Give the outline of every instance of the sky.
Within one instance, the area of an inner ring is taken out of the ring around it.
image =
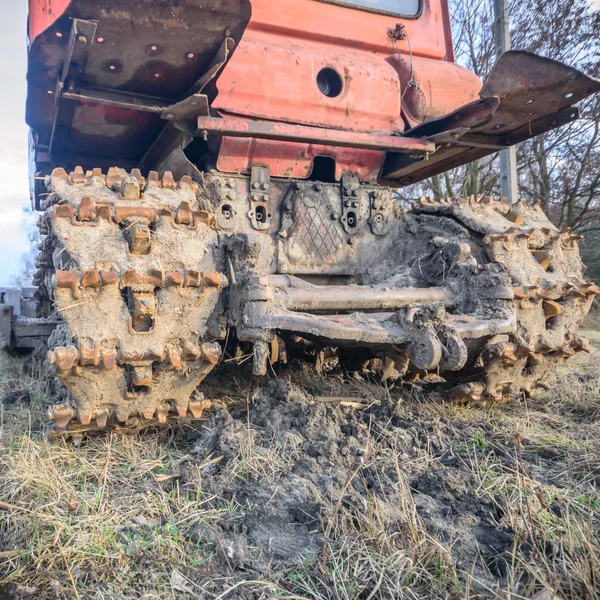
[[[24,121],[26,89],[26,48],[27,0],[0,0],[2,7],[2,18],[0,22],[0,74],[2,78],[2,93],[0,100],[0,286],[8,285],[12,276],[18,273],[20,256],[28,250],[28,242],[24,224],[25,219],[30,223],[34,217],[25,215],[24,210],[30,207],[28,172],[28,130]],[[600,0],[592,0],[592,6],[600,10]]]
[[[27,237],[22,225],[24,208],[30,206],[28,176],[28,129],[25,124],[24,119],[26,88],[25,76],[26,70],[26,50],[27,0],[2,0],[2,19],[0,19],[0,72],[2,79],[2,93],[0,100],[0,286],[8,285],[11,276],[17,273],[20,256],[28,249]]]

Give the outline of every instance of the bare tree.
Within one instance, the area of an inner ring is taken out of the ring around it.
[[[568,126],[537,137],[518,146],[519,191],[525,197],[539,199],[543,207],[558,226],[571,228],[585,233],[600,232],[600,98],[596,95],[580,105],[581,118]],[[512,0],[510,7],[513,48],[524,49],[561,61],[593,76],[600,76],[600,11],[593,11],[586,0]],[[452,21],[457,62],[467,67],[483,79],[487,77],[495,61],[493,30],[493,0],[451,0]],[[494,154],[402,191],[401,196],[412,197],[424,194],[436,197],[499,193],[499,174],[498,155]]]
[[[35,261],[37,256],[40,237],[38,228],[36,224],[36,213],[30,208],[23,208],[23,217],[21,225],[22,230],[26,233],[29,244],[29,249],[21,255],[19,269],[17,274],[11,278],[11,285],[18,286],[30,286],[36,271]]]

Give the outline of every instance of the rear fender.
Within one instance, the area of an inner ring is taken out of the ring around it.
[[[482,86],[481,80],[473,73],[464,67],[455,63],[416,56],[411,57],[398,53],[390,57],[388,61],[397,71],[401,86],[402,94],[402,114],[409,128],[414,127],[428,120],[448,114],[460,107],[477,99]]]

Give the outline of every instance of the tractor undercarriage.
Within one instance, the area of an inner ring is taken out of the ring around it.
[[[598,289],[584,279],[576,235],[556,230],[538,206],[490,198],[422,199],[407,210],[392,199],[391,190],[344,175],[340,184],[272,178],[265,167],[254,167],[250,176],[229,176],[210,171],[196,181],[187,176],[176,182],[168,171],[161,179],[151,171],[145,179],[139,172],[56,169],[48,179],[40,227],[44,236],[36,282],[44,315],[62,321],[49,339],[49,358],[66,390],[64,403],[49,410],[58,433],[77,437],[88,431],[113,428],[134,429],[187,417],[199,418],[210,403],[202,397],[200,383],[235,345],[252,349],[255,375],[265,375],[269,366],[300,345],[312,347],[317,368],[322,367],[326,349],[337,348],[339,362],[355,349],[378,364],[383,378],[423,379],[436,375],[439,387],[454,399],[497,401],[549,385],[559,363],[578,352],[589,350],[589,343],[576,334]]]

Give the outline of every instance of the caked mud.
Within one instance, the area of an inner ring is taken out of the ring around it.
[[[225,504],[241,506],[243,517],[224,518],[213,525],[200,524],[191,528],[188,534],[206,554],[215,553],[224,569],[268,571],[273,568],[295,568],[313,560],[326,560],[332,546],[359,532],[368,538],[368,530],[372,527],[374,548],[378,543],[376,531],[383,532],[397,548],[408,547],[419,536],[430,536],[443,544],[447,560],[482,584],[479,591],[495,588],[505,573],[505,555],[513,546],[512,530],[501,524],[501,516],[493,503],[477,495],[478,484],[468,459],[468,449],[464,442],[473,426],[465,424],[464,428],[437,414],[435,403],[419,400],[419,392],[388,390],[378,385],[354,381],[328,380],[296,371],[289,378],[273,380],[249,393],[246,406],[234,411],[224,405],[216,410],[199,429],[183,434],[193,456],[179,465],[174,472],[182,489],[199,491],[203,499],[216,498]]]

